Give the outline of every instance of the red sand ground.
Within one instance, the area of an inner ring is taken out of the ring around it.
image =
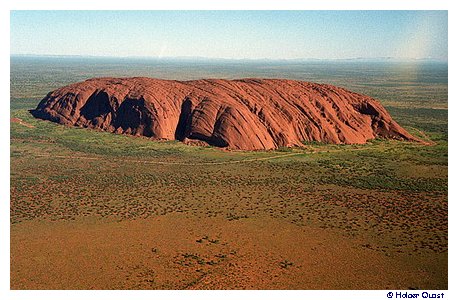
[[[328,229],[301,227],[274,219],[243,219],[232,221],[220,218],[210,218],[202,219],[175,213],[153,219],[116,222],[105,222],[86,220],[70,222],[53,222],[29,221],[16,224],[11,231],[11,241],[12,289],[209,289],[406,289],[412,286],[424,286],[437,274],[417,268],[411,263],[407,263],[407,256],[390,257],[359,245],[357,241],[348,239]]]
[[[34,126],[25,122],[21,119],[17,118],[12,118],[11,117],[10,122],[15,123],[17,123],[26,127],[30,128],[34,128]]]

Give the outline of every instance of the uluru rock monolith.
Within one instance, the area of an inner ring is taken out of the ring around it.
[[[63,87],[49,93],[31,113],[36,117],[62,124],[99,129],[112,132],[143,136],[159,139],[187,141],[194,141],[228,149],[256,150],[273,149],[281,147],[302,146],[304,142],[320,142],[338,144],[361,144],[375,138],[380,138],[413,141],[419,141],[396,123],[378,101],[368,96],[352,92],[332,85],[280,79],[202,80],[184,81],[164,80],[141,77],[133,78],[95,78]]]

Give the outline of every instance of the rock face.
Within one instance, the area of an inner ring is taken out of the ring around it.
[[[305,142],[313,141],[338,144],[360,144],[377,137],[398,140],[419,141],[398,125],[378,102],[372,98],[330,85],[288,80],[270,79],[214,80],[177,81],[146,78],[97,78],[66,86],[49,93],[31,113],[36,117],[67,125],[95,128],[117,133],[147,136],[156,139],[195,141],[219,147],[248,150],[273,149],[284,146],[301,146]]]

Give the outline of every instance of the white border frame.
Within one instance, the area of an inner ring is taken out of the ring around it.
[[[456,68],[456,32],[451,33],[457,26],[456,21],[458,16],[452,0],[418,1],[407,0],[403,1],[395,0],[376,1],[358,0],[339,0],[305,1],[251,0],[214,1],[208,0],[171,0],[155,3],[151,1],[133,0],[118,2],[110,1],[82,0],[73,2],[50,0],[35,1],[31,0],[23,1],[20,0],[1,5],[0,18],[0,32],[2,41],[0,58],[1,90],[2,95],[0,103],[0,135],[1,151],[0,167],[1,171],[0,206],[0,273],[0,299],[59,299],[104,298],[112,300],[134,297],[136,299],[150,299],[154,297],[166,298],[207,299],[229,299],[241,297],[248,297],[310,299],[387,299],[385,290],[379,291],[10,291],[9,268],[10,264],[9,247],[9,173],[10,167],[9,150],[9,100],[10,26],[10,10],[167,10],[171,9],[176,10],[448,10],[449,29],[449,100],[449,111],[457,113]],[[457,196],[456,183],[457,159],[453,154],[449,159],[449,253],[456,253],[456,201]],[[447,299],[458,299],[457,289],[453,282],[456,277],[456,260],[453,255],[449,255],[449,290],[444,292]],[[454,117],[449,122],[449,153],[455,154],[458,126]]]

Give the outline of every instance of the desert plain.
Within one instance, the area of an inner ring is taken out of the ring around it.
[[[273,65],[269,66],[243,65],[228,66],[164,65],[149,61],[122,63],[104,60],[89,63],[75,59],[57,61],[51,59],[12,58],[11,79],[10,199],[11,247],[11,289],[448,289],[448,227],[447,182],[448,159],[447,128],[447,66],[431,64],[420,65],[347,64]],[[34,118],[30,113],[47,93],[64,85],[89,78],[107,76],[145,76],[170,79],[265,77],[296,79],[334,84],[377,98],[396,121],[413,136],[429,143],[378,139],[355,145],[339,145],[317,142],[304,143],[300,146],[258,151],[224,150],[211,146],[187,145],[179,141],[162,141],[58,124]]]

